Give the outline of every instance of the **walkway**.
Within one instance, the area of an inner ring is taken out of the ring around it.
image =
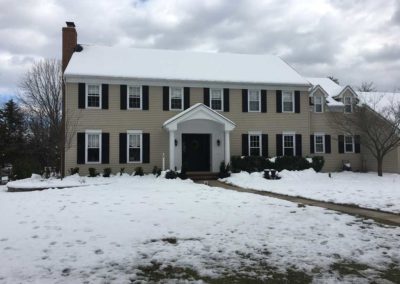
[[[235,186],[220,182],[216,180],[210,180],[207,185],[214,187],[219,187],[230,190],[241,192],[251,193],[280,199],[306,205],[315,206],[328,209],[333,210],[344,213],[361,217],[373,219],[378,222],[390,225],[400,226],[400,214],[390,213],[371,209],[356,207],[358,206],[344,205],[338,204],[299,197],[290,196],[282,194],[265,191],[260,191],[251,189],[247,189]]]

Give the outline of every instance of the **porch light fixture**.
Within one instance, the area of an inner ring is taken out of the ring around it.
[[[178,142],[176,138],[174,141],[175,147],[179,146],[178,145]]]
[[[217,139],[217,146],[220,146],[221,142],[220,139]]]

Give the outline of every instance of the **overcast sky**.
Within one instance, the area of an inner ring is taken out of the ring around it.
[[[61,29],[67,20],[76,22],[78,34],[78,42],[106,45],[244,53],[268,53],[280,56],[290,64],[300,73],[306,76],[324,76],[332,75],[339,78],[341,84],[360,85],[362,81],[374,81],[379,90],[390,91],[400,87],[400,0],[306,0],[302,1],[294,0],[257,0],[253,1],[229,0],[177,0],[173,1],[161,0],[76,1],[66,0],[57,1],[47,0],[0,0],[0,102],[14,95],[21,76],[36,59],[61,57]]]

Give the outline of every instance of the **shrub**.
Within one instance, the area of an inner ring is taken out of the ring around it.
[[[221,178],[226,178],[230,176],[230,165],[225,165],[225,163],[223,160],[220,164],[220,167],[218,177]]]
[[[315,156],[313,157],[312,158],[312,167],[316,172],[320,172],[322,169],[324,165],[324,157],[322,156]]]
[[[76,168],[70,168],[69,173],[71,174],[69,175],[79,174],[79,167],[74,167]]]
[[[273,163],[269,161],[269,159],[263,157],[257,156],[232,156],[231,159],[231,166],[232,172],[236,173],[242,171],[253,172],[258,171],[258,172],[263,170],[267,168],[271,168],[273,167]]]
[[[285,169],[288,170],[304,170],[310,168],[311,168],[311,164],[308,162],[306,158],[299,156],[282,156],[276,158],[275,162],[271,168],[281,171]]]
[[[187,167],[186,163],[183,163],[181,169],[180,173],[178,174],[179,178],[183,179],[187,179]]]
[[[161,175],[161,169],[156,166],[154,166],[152,171],[153,172],[151,173],[157,177]]]
[[[176,179],[178,176],[177,172],[176,172],[172,170],[168,170],[166,173],[165,178],[168,179]]]
[[[91,168],[87,169],[89,170],[89,177],[96,177],[98,174],[95,168]]]
[[[40,173],[41,169],[40,164],[36,161],[38,160],[31,159],[28,157],[24,157],[17,159],[12,165],[12,170],[10,178],[13,180],[18,179],[29,178],[34,173]]]
[[[111,173],[111,168],[104,168],[103,173],[103,177],[110,177]]]
[[[125,172],[125,168],[123,167],[121,168],[120,169],[120,173],[119,171],[121,177]]]
[[[144,174],[142,167],[136,167],[135,170],[134,176],[143,176]]]

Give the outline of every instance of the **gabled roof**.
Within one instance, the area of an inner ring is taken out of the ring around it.
[[[184,111],[181,112],[171,118],[167,120],[163,123],[163,128],[170,130],[177,130],[177,125],[182,122],[191,120],[200,119],[204,119],[209,120],[223,124],[226,131],[232,131],[236,126],[236,124],[221,114],[214,110],[201,103],[197,103]]]
[[[348,85],[349,86],[344,87],[342,91],[336,96],[334,97],[338,98],[342,98],[345,92],[348,91],[353,94],[353,96],[357,97],[357,94],[352,87]]]
[[[74,52],[72,57],[64,73],[66,78],[73,76],[82,76],[128,78],[156,80],[214,82],[263,84],[280,84],[309,87],[310,83],[279,57],[271,55],[259,55],[195,52],[152,49],[146,49],[82,45],[83,50],[79,52]]]

